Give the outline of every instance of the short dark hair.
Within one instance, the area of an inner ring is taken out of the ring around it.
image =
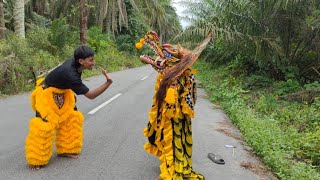
[[[93,49],[87,46],[81,45],[83,46],[78,47],[74,52],[74,59],[77,66],[80,66],[79,59],[84,59],[89,57],[93,57],[95,54]]]

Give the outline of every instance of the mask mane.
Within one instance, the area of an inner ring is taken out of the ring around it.
[[[142,44],[149,46],[154,52],[157,57],[155,58],[145,55],[140,56],[141,61],[145,62],[147,64],[151,64],[154,69],[160,73],[164,74],[164,77],[161,82],[158,91],[156,92],[156,96],[158,107],[161,105],[166,95],[167,90],[173,81],[174,81],[178,78],[188,69],[194,64],[200,55],[212,38],[211,32],[202,42],[197,45],[195,49],[191,51],[187,49],[182,48],[179,43],[176,47],[170,44],[165,44],[161,45],[158,37],[157,33],[153,31],[149,31],[136,45],[137,49],[142,48]]]

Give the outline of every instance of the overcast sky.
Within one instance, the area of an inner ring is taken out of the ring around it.
[[[176,10],[177,14],[181,17],[185,16],[183,13],[183,11],[186,9],[181,5],[178,3],[182,0],[174,0],[172,1],[172,5]],[[182,27],[184,28],[189,25],[189,23],[184,21],[181,21],[180,19]]]

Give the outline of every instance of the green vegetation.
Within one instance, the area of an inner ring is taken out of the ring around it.
[[[247,143],[253,148],[255,153],[260,156],[266,165],[270,167],[277,176],[282,179],[293,179],[297,180],[304,179],[320,179],[320,156],[319,152],[320,144],[320,130],[319,126],[320,120],[320,99],[316,98],[309,102],[304,101],[300,102],[289,102],[285,100],[280,100],[278,96],[286,92],[292,92],[297,89],[302,90],[308,90],[308,88],[320,88],[320,84],[317,82],[310,84],[306,84],[305,87],[297,87],[296,83],[289,81],[273,81],[263,76],[252,75],[248,76],[243,73],[239,73],[236,62],[223,66],[208,65],[208,63],[201,61],[194,67],[198,69],[201,85],[207,92],[212,102],[220,105],[234,123],[241,131]],[[253,87],[252,84],[260,85]],[[252,83],[258,81],[260,83]]]
[[[0,97],[30,90],[35,86],[29,81],[34,78],[33,72],[37,76],[47,71],[61,63],[66,59],[72,56],[74,49],[82,43],[86,44],[94,48],[96,52],[96,63],[110,72],[138,66],[143,64],[138,59],[138,53],[134,45],[148,30],[154,30],[158,32],[159,36],[162,40],[167,41],[174,35],[182,30],[176,13],[170,4],[170,0],[159,1],[145,0],[103,0],[99,1],[85,0],[76,1],[74,0],[62,0],[50,1],[36,0],[32,1],[14,0],[0,1]],[[102,73],[96,68],[94,71],[85,71],[84,77],[100,74]],[[87,21],[80,21],[80,17],[87,17]],[[80,32],[85,35],[80,41]]]
[[[185,30],[182,37],[188,40],[193,39],[193,43],[197,42],[210,32],[214,32],[216,39],[215,43],[208,47],[206,57],[207,62],[211,62],[225,64],[237,59],[235,66],[248,72],[248,74],[255,73],[270,77],[274,80],[285,81],[289,80],[296,81],[300,84],[311,83],[320,79],[320,60],[319,56],[320,30],[320,1],[316,0],[308,0],[304,1],[296,0],[275,0],[263,1],[241,0],[203,0],[201,1],[187,1],[186,4],[193,19],[191,19],[191,26]]]
[[[320,2],[316,0],[299,1],[295,0],[278,0],[262,1],[240,0],[203,0],[199,1],[185,1],[184,5],[189,9],[191,25],[179,37],[185,39],[187,45],[194,45],[210,32],[215,33],[215,41],[207,47],[202,55],[203,61],[197,64],[200,74],[201,83],[208,93],[212,102],[220,104],[232,120],[240,129],[246,141],[253,149],[254,153],[261,157],[265,164],[281,179],[299,180],[304,179],[320,179],[320,135],[320,113],[319,109],[320,95],[320,60],[319,56],[320,30]]]
[[[241,131],[246,141],[253,149],[280,179],[300,180],[305,179],[320,179],[320,45],[320,0],[273,0],[263,1],[241,0],[214,0],[185,1],[179,6],[185,6],[188,12],[186,19],[192,23],[183,32],[176,13],[170,4],[170,0],[157,1],[151,0],[103,0],[99,1],[85,0],[76,1],[72,0],[40,1],[7,0],[0,3],[0,98],[32,89],[34,85],[28,81],[33,78],[32,70],[38,75],[54,67],[72,55],[74,48],[80,44],[79,16],[87,11],[78,2],[84,2],[89,10],[86,35],[87,44],[96,50],[96,63],[110,72],[141,65],[140,61],[134,57],[139,57],[134,45],[145,32],[151,29],[158,32],[160,40],[167,43],[173,40],[191,49],[210,32],[215,33],[215,41],[207,46],[202,55],[203,61],[196,63],[202,84],[208,93],[212,102],[220,104]],[[100,74],[98,69],[84,73],[85,77]],[[26,31],[22,29],[24,23]],[[140,53],[148,50],[143,49]]]
[[[57,66],[57,65],[73,55],[74,48],[77,47],[77,33],[70,31],[64,20],[58,20],[52,24],[58,24],[49,29],[38,27],[33,29],[26,34],[26,39],[19,38],[13,35],[9,36],[4,40],[0,42],[0,68],[4,71],[0,71],[0,77],[2,77],[0,84],[0,95],[13,94],[33,89],[34,85],[30,80],[33,80],[33,76],[32,71],[37,76]],[[109,72],[111,72],[123,69],[136,67],[142,65],[137,55],[134,59],[124,52],[119,51],[114,41],[106,34],[101,33],[96,27],[93,27],[88,30],[88,45],[94,48],[96,52],[95,60],[97,65],[99,65],[104,68]],[[85,71],[84,77],[101,74],[100,70],[96,69],[92,71]]]

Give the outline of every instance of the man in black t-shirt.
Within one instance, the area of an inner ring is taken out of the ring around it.
[[[47,86],[54,87],[61,89],[70,89],[78,95],[86,94],[89,90],[87,86],[82,83],[81,76],[82,71],[78,71],[78,69],[76,66],[75,59],[73,58],[69,58],[71,59],[66,60],[62,65],[58,67],[50,73],[49,73],[45,79],[45,83]]]
[[[37,170],[48,163],[52,155],[52,149],[54,141],[54,134],[56,134],[56,151],[59,156],[74,158],[78,158],[81,151],[83,138],[82,127],[84,118],[81,112],[77,110],[76,106],[74,93],[78,95],[83,95],[90,99],[94,99],[105,91],[112,83],[112,79],[105,70],[100,67],[102,73],[107,81],[95,89],[91,90],[82,82],[81,75],[83,70],[91,70],[95,64],[94,57],[94,51],[90,48],[86,46],[81,46],[75,50],[74,57],[67,60],[61,65],[48,74],[46,78],[37,80],[37,88],[32,92],[31,99],[32,108],[36,113],[36,117],[32,118],[30,122],[29,133],[26,139],[26,159],[30,169]]]
[[[81,76],[82,71],[86,69],[92,70],[94,63],[94,51],[90,48],[86,46],[82,46],[76,50],[73,58],[69,59],[64,63],[50,73],[48,75],[45,80],[46,85],[62,89],[71,89],[78,95],[84,94],[87,98],[91,99],[95,98],[105,91],[110,85],[112,81],[111,77],[107,74],[105,70],[101,68],[102,74],[106,77],[107,81],[99,87],[91,91],[82,83]]]

